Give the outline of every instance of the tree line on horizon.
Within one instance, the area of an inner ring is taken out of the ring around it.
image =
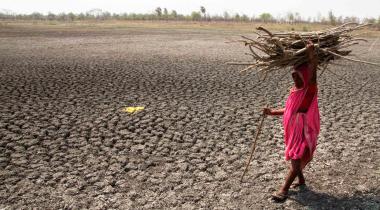
[[[70,21],[93,20],[148,20],[155,21],[153,20],[176,21],[223,21],[246,22],[282,23],[296,24],[297,23],[318,23],[335,25],[350,22],[362,22],[376,24],[380,27],[380,16],[376,19],[372,17],[363,19],[353,16],[347,17],[337,16],[331,11],[329,11],[326,17],[321,15],[313,18],[309,17],[306,19],[302,17],[298,12],[289,12],[284,16],[274,17],[272,14],[265,12],[257,16],[254,15],[250,17],[245,14],[231,14],[226,11],[221,15],[211,15],[207,13],[205,7],[201,6],[199,11],[194,11],[187,15],[180,14],[175,10],[170,11],[166,8],[157,7],[152,13],[112,13],[99,9],[95,9],[82,13],[62,13],[56,14],[52,13],[44,14],[37,12],[29,14],[16,14],[9,11],[0,11],[0,20],[28,20],[51,21]]]

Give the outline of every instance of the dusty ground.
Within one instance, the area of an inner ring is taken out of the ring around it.
[[[224,43],[234,33],[226,31],[206,30],[168,30],[132,28],[122,29],[37,29],[0,26],[0,208],[80,209],[84,208],[95,209],[113,208],[126,209],[160,209],[173,208],[194,209],[380,209],[380,113],[380,70],[370,66],[341,62],[344,66],[336,66],[330,69],[353,83],[349,84],[327,71],[319,78],[320,90],[321,132],[315,158],[305,173],[309,188],[304,191],[292,191],[290,199],[281,204],[273,203],[269,195],[283,183],[286,167],[284,159],[281,118],[271,117],[266,120],[255,156],[244,183],[239,182],[249,152],[261,109],[268,102],[273,106],[283,106],[290,84],[290,75],[280,81],[282,72],[260,85],[253,73],[240,75],[237,68],[224,65],[227,61],[242,60],[243,47]],[[380,41],[370,48],[371,42],[355,49],[365,54],[367,60],[380,62]],[[134,115],[121,112],[124,106],[146,106],[145,110]]]

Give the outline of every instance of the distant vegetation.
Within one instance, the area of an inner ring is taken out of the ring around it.
[[[112,13],[98,9],[94,9],[84,13],[62,13],[56,14],[52,13],[44,14],[37,12],[30,14],[17,14],[4,10],[0,10],[0,20],[28,20],[51,21],[70,21],[93,20],[148,20],[152,21],[156,20],[173,21],[224,21],[247,22],[279,23],[286,23],[290,24],[303,23],[316,23],[336,25],[348,22],[364,22],[376,24],[379,29],[380,27],[380,16],[377,18],[367,18],[361,19],[354,16],[349,17],[335,16],[331,10],[326,16],[319,15],[315,17],[302,18],[299,13],[288,12],[285,16],[279,16],[275,17],[271,14],[266,12],[258,15],[249,16],[245,14],[231,14],[226,11],[221,15],[210,15],[207,11],[205,7],[201,6],[199,11],[194,11],[187,15],[180,14],[175,10],[169,10],[166,8],[157,7],[154,12],[145,14],[139,13]]]

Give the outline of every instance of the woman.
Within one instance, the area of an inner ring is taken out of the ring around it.
[[[264,108],[264,114],[269,115],[283,115],[284,137],[286,147],[285,150],[285,159],[291,161],[290,169],[287,175],[285,183],[277,192],[272,195],[272,198],[277,201],[284,201],[287,197],[288,191],[296,177],[298,177],[298,183],[293,185],[293,187],[305,186],[305,180],[303,174],[304,167],[312,160],[313,154],[316,148],[317,138],[320,128],[320,119],[317,98],[317,76],[316,72],[318,63],[318,59],[314,51],[314,46],[310,41],[307,45],[308,62],[295,67],[295,71],[292,72],[292,76],[295,86],[291,89],[284,109],[275,110],[268,108]]]

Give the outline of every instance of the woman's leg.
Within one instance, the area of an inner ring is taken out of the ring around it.
[[[301,168],[301,169],[297,176],[298,178],[298,183],[294,186],[296,187],[302,185],[306,184],[305,183],[305,179],[303,174],[302,167]]]
[[[297,185],[297,186],[305,184],[305,179],[303,174],[303,170],[307,164],[311,161],[311,156],[309,152],[309,149],[306,147],[304,151],[304,153],[301,159],[301,169],[299,173],[297,175],[299,181]]]
[[[298,187],[300,185],[305,184],[305,179],[303,174],[303,170],[302,169],[303,169],[302,164],[303,166],[302,158],[301,161],[301,168],[300,172],[297,175],[298,181],[299,182],[290,186],[293,187]],[[292,170],[292,165],[290,162],[289,167],[289,171]]]
[[[301,164],[301,160],[299,159],[295,160],[291,160],[291,167],[286,178],[284,185],[280,188],[279,193],[283,194],[287,194],[290,187],[296,177],[300,175],[303,177],[302,173]]]
[[[301,159],[301,168],[304,169],[307,164],[312,160],[312,157],[309,151],[309,150],[307,146],[304,151],[304,153]]]

